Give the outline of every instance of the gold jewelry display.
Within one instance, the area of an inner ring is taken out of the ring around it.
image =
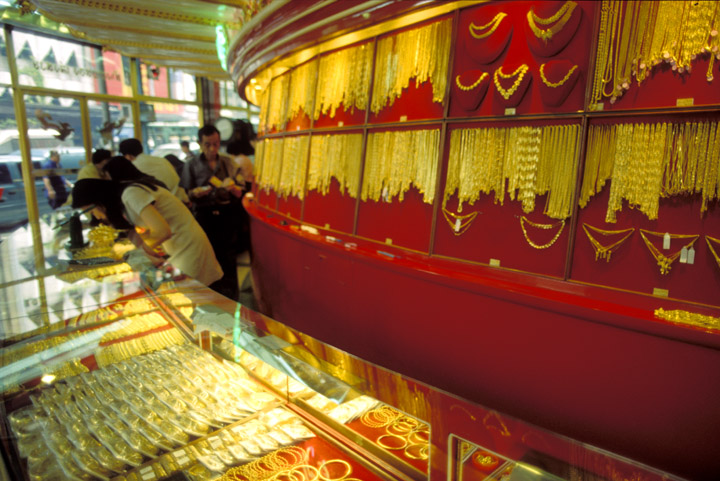
[[[325,481],[338,481],[343,480],[352,473],[352,468],[348,462],[344,460],[340,459],[331,459],[323,462],[318,469],[319,478]],[[333,464],[340,464],[345,472],[341,476],[329,477],[329,469],[326,467]],[[325,474],[327,471],[327,475]]]
[[[669,256],[666,256],[647,238],[646,234],[664,238],[666,233],[657,232],[640,229],[641,236],[651,254],[655,258],[660,269],[661,274],[665,275],[669,273],[672,264],[680,257],[682,249]],[[692,247],[699,237],[699,235],[691,235],[669,234],[670,239],[693,239],[688,243],[682,247],[688,249]]]
[[[277,190],[278,194],[284,197],[289,196],[295,196],[302,200],[305,192],[306,168],[309,151],[310,137],[306,135],[301,136],[285,137],[282,155],[282,166]]]
[[[380,429],[385,428],[385,433],[379,436],[375,441],[382,448],[396,451],[403,450],[403,454],[410,459],[427,460],[429,451],[429,430],[428,426],[400,412],[389,406],[384,405],[363,414],[361,418],[362,424],[373,429]]]
[[[534,35],[545,42],[549,40],[556,34],[561,31],[572,15],[578,3],[572,1],[568,1],[552,16],[545,19],[538,17],[534,12],[532,8],[527,12],[527,21]],[[544,29],[537,25],[550,26]]]
[[[317,120],[321,114],[327,114],[333,118],[341,104],[352,112],[356,109],[366,109],[368,105],[370,78],[373,51],[372,44],[365,43],[357,46],[343,49],[320,57],[318,67],[318,75],[316,95],[313,118]]]
[[[450,149],[443,201],[443,208],[452,194],[457,193],[458,201],[458,213],[462,213],[463,203],[473,204],[482,193],[487,194],[494,192],[494,201],[503,205],[506,189],[506,183],[511,200],[515,200],[515,190],[526,214],[534,209],[535,196],[547,194],[544,214],[551,218],[562,219],[569,217],[575,179],[575,170],[580,129],[578,125],[554,125],[538,127],[452,129],[450,136]],[[455,219],[449,222],[454,229]]]
[[[551,224],[542,224],[531,222],[524,216],[520,216],[520,223],[524,237],[530,246],[536,249],[545,249],[551,247],[557,240],[560,236],[565,226],[565,221],[564,219],[557,223]],[[529,237],[525,226],[525,222],[531,226],[538,229],[547,230],[555,228],[559,225],[560,226],[554,237],[546,244],[535,244]]]
[[[707,235],[705,235],[705,239],[709,249],[719,268],[720,266],[720,257],[717,252],[713,246],[713,242],[719,245],[720,245],[720,239],[715,238]]]
[[[285,100],[288,99],[290,82],[291,72],[287,72],[272,80],[268,89],[268,107],[272,105],[277,107],[272,108],[268,108],[265,130],[269,130],[276,129],[280,130],[284,127],[287,116],[286,104]]]
[[[436,129],[375,132],[368,134],[366,153],[361,195],[362,202],[370,199],[377,202],[381,200],[389,201],[396,196],[401,203],[404,198],[404,194],[414,185],[423,196],[423,202],[433,204],[437,178],[440,131]]]
[[[356,198],[359,187],[363,134],[340,134],[336,135],[313,135],[311,139],[307,191],[317,191],[324,196],[328,193],[332,179],[335,178],[339,185],[339,191],[344,195],[346,191],[351,198]]]
[[[468,91],[475,89],[487,76],[488,78],[488,73],[484,71],[476,81],[469,85],[463,85],[460,80],[460,75],[456,75],[456,84],[461,90]]]
[[[469,26],[469,32],[471,36],[477,39],[483,39],[488,37],[496,31],[500,24],[507,15],[506,13],[500,12],[488,23],[481,26],[477,26],[471,22]]]
[[[371,111],[376,114],[386,107],[391,106],[394,102],[410,84],[410,80],[414,78],[416,86],[428,81],[432,83],[433,102],[442,103],[445,97],[448,62],[452,37],[452,19],[448,19],[379,39],[377,46]]]
[[[523,80],[529,68],[527,64],[522,64],[511,74],[504,74],[502,71],[502,66],[498,67],[493,76],[493,80],[497,90],[501,95],[501,96],[507,100],[517,91]],[[514,77],[517,77],[509,89],[503,88],[500,83],[499,78],[510,79]]]
[[[695,326],[705,328],[716,329],[720,329],[720,318],[682,310],[666,310],[659,308],[654,311],[655,317],[675,323]]]
[[[633,77],[640,83],[644,81],[656,65],[667,62],[678,73],[689,72],[692,68],[691,62],[699,55],[705,54],[716,55],[720,39],[716,33],[720,27],[720,7],[717,2],[687,0],[672,2],[639,1],[635,2],[622,2],[615,0],[603,0],[602,5],[595,68],[590,104],[595,105],[608,96],[612,104],[628,90]],[[712,75],[708,75],[708,81],[712,81]]]
[[[544,70],[545,64],[541,64],[539,68],[539,72],[541,77],[542,82],[547,86],[552,88],[556,88],[561,86],[565,84],[572,75],[573,73],[578,67],[577,65],[573,65],[566,74],[560,81],[553,83],[554,82],[549,82],[545,75]]]
[[[318,62],[316,58],[294,69],[290,74],[290,81],[288,89],[287,109],[284,121],[286,122],[291,120],[297,116],[302,110],[309,118],[314,108]]]
[[[631,228],[619,230],[605,230],[583,223],[583,228],[595,252],[595,260],[604,259],[609,263],[612,252],[617,248],[634,233],[635,228]],[[624,234],[626,234],[615,242],[606,246],[602,245],[590,232],[590,230],[605,236]]]
[[[720,182],[720,128],[716,122],[591,125],[588,134],[588,144],[585,168],[579,201],[580,207],[585,207],[591,197],[600,191],[608,180],[612,180],[606,222],[615,222],[617,211],[621,210],[623,200],[645,213],[650,220],[657,219],[660,198],[679,195],[691,195],[702,193],[701,215],[706,211],[709,202],[718,199]]]
[[[461,215],[450,212],[444,207],[441,208],[445,219],[453,232],[453,234],[457,236],[461,235],[467,230],[478,215],[478,211],[465,215]]]

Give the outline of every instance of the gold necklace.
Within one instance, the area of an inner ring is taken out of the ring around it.
[[[666,310],[659,308],[654,311],[655,317],[679,324],[683,324],[692,325],[705,328],[720,329],[720,318],[682,310]]]
[[[507,100],[517,91],[524,78],[525,75],[529,68],[527,64],[523,64],[515,70],[512,74],[503,74],[501,65],[494,73],[494,83],[499,93]],[[500,76],[504,79],[509,79],[517,75],[517,78],[510,88],[506,90],[500,85],[499,78]]]
[[[648,249],[653,256],[655,258],[660,269],[661,274],[665,275],[670,271],[672,263],[680,257],[682,249],[678,250],[676,253],[669,256],[666,256],[655,247],[644,234],[648,234],[660,237],[663,237],[667,234],[640,229],[640,233]],[[693,239],[682,248],[689,249],[699,237],[699,235],[689,235],[669,234],[669,238],[676,238]]]
[[[712,241],[716,243],[716,244],[720,244],[720,239],[715,238],[707,235],[705,235],[705,239],[710,250],[719,268],[720,266],[720,257],[713,246],[711,242]]]
[[[472,21],[469,27],[469,31],[471,36],[477,39],[482,39],[487,37],[493,34],[497,29],[502,21],[507,15],[506,13],[500,12],[488,23],[481,26],[476,26]],[[483,33],[476,33],[484,30],[488,30]]]
[[[634,228],[619,230],[603,230],[593,226],[583,223],[583,228],[595,251],[595,260],[604,259],[609,262],[612,252],[633,234]],[[592,236],[589,229],[606,236],[627,233],[622,238],[610,245],[604,246]]]
[[[549,87],[554,88],[561,86],[566,83],[573,73],[578,67],[577,65],[574,65],[567,73],[563,79],[558,82],[554,83],[553,82],[549,82],[544,73],[544,68],[546,64],[541,64],[539,70],[542,82]]]
[[[521,216],[520,221],[521,227],[525,238],[529,245],[536,249],[545,249],[551,247],[557,240],[560,236],[565,226],[565,221],[564,219],[557,223],[551,224],[539,224],[528,220],[525,216]],[[524,223],[527,223],[531,226],[539,229],[548,230],[558,226],[559,225],[560,227],[554,237],[547,243],[542,245],[536,244],[530,240]]]
[[[456,78],[456,85],[462,90],[467,91],[472,90],[476,87],[488,76],[488,72],[483,72],[480,76],[475,82],[470,85],[463,85],[460,80],[460,76],[459,74]]]
[[[542,19],[535,14],[532,8],[528,11],[527,16],[528,23],[535,36],[546,42],[550,39],[562,29],[571,17],[573,12],[578,4],[572,1],[568,1],[552,16],[546,19]],[[540,28],[537,24],[545,26],[555,24],[544,30]]]
[[[441,208],[445,219],[450,227],[453,231],[454,235],[459,236],[468,230],[470,226],[479,213],[477,211],[466,215],[461,215],[450,212],[444,207]]]

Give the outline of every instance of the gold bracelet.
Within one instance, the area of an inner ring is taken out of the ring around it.
[[[488,23],[484,25],[478,26],[471,22],[469,26],[469,32],[471,36],[477,39],[482,39],[487,37],[493,34],[497,29],[502,21],[507,15],[506,13],[500,12]],[[489,29],[486,33],[476,33],[477,31],[481,31]]]
[[[404,450],[404,455],[409,458],[419,460],[423,460],[428,459],[428,446],[425,444],[409,444]],[[416,454],[411,452],[411,448],[418,448],[418,453]]]
[[[318,469],[319,478],[325,481],[338,481],[343,480],[352,473],[352,468],[350,464],[346,461],[341,459],[331,459],[322,463]],[[327,470],[327,466],[333,463],[339,463],[345,466],[346,472],[342,476],[338,477],[331,478],[323,474],[323,470]]]
[[[403,449],[407,446],[408,442],[405,438],[399,435],[393,434],[385,434],[377,438],[376,443],[380,446],[386,449],[391,450],[398,450]],[[404,443],[400,446],[395,447],[384,444],[380,440],[387,437],[390,438],[397,438]]]

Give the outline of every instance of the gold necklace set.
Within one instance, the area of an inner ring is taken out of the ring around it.
[[[377,43],[377,49],[371,105],[371,112],[377,113],[394,102],[410,84],[412,78],[417,86],[429,80],[432,84],[433,102],[442,103],[445,97],[448,62],[452,33],[452,19],[447,19],[380,39]]]
[[[503,20],[508,15],[504,12],[500,12],[488,23],[484,25],[478,26],[471,22],[469,26],[469,32],[472,37],[478,39],[483,39],[488,37],[494,33],[497,29]]]
[[[568,1],[553,15],[548,18],[541,18],[536,15],[531,7],[527,14],[527,20],[531,30],[536,37],[542,40],[546,43],[556,34],[562,30],[571,17],[578,4],[573,1]]]
[[[317,120],[321,114],[333,117],[341,104],[352,112],[356,109],[366,109],[368,102],[371,66],[373,53],[372,44],[365,44],[340,50],[321,57],[318,66],[318,78],[313,118]]]
[[[401,203],[404,199],[404,195],[413,185],[423,196],[423,201],[431,205],[434,201],[437,176],[440,131],[436,129],[422,129],[418,130],[373,132],[368,135],[366,154],[361,194],[361,200],[388,201],[396,196]]]
[[[543,224],[535,223],[529,220],[524,216],[520,216],[520,224],[525,239],[531,247],[539,250],[549,248],[558,240],[564,229],[565,225],[565,219],[553,224]],[[549,230],[554,228],[558,228],[557,232],[551,240],[544,244],[537,244],[529,238],[525,224],[527,224],[537,229],[545,230]]]
[[[651,231],[643,229],[640,229],[640,233],[643,240],[651,254],[655,258],[660,269],[661,274],[666,275],[670,270],[673,263],[680,257],[683,250],[687,250],[692,247],[699,237],[699,235],[692,235],[670,234]],[[668,237],[671,239],[693,239],[672,255],[666,256],[648,239],[647,235],[650,235],[663,238]]]
[[[313,135],[311,141],[310,156],[308,170],[307,191],[316,191],[323,195],[328,193],[333,177],[338,182],[340,192],[344,195],[346,191],[351,198],[356,198],[359,185],[363,134],[340,134],[338,135]]]
[[[458,203],[458,213],[462,212],[463,203],[474,204],[481,194],[495,193],[494,199],[496,203],[503,203],[506,190],[513,201],[517,190],[518,200],[522,202],[524,211],[529,214],[534,208],[534,197],[548,193],[544,214],[554,219],[564,219],[570,217],[578,142],[580,130],[578,125],[556,125],[539,127],[483,128],[457,129],[451,131],[448,165],[443,202],[443,207],[450,196],[457,193]]]
[[[701,214],[706,211],[709,202],[717,199],[720,188],[720,130],[717,122],[685,122],[677,123],[594,125],[589,128],[586,163],[579,201],[580,207],[585,207],[591,197],[600,191],[608,180],[612,180],[606,222],[615,222],[617,211],[621,210],[623,199],[642,211],[652,220],[657,219],[660,198],[669,196],[702,194]]]
[[[707,75],[708,82],[713,80],[712,71],[714,59],[719,56],[718,49],[720,42],[717,32],[720,27],[720,4],[715,1],[684,0],[680,1],[642,1],[624,2],[617,0],[604,0],[602,4],[597,54],[595,63],[596,67],[591,96],[591,105],[595,105],[608,96],[613,103],[628,90],[633,76],[640,83],[646,79],[653,67],[663,62],[671,64],[673,70],[681,73],[692,70],[691,62],[699,55],[710,53],[710,62]]]
[[[583,223],[583,228],[595,252],[595,260],[604,259],[608,262],[610,261],[611,254],[634,233],[635,229],[631,228],[619,230],[605,230]],[[624,234],[620,239],[608,245],[604,245],[600,242],[591,234],[591,230],[596,233],[605,236],[610,236]]]
[[[514,95],[520,86],[529,68],[528,64],[522,64],[511,74],[506,74],[502,72],[502,66],[495,71],[493,76],[493,80],[497,90],[504,99],[509,100],[512,95]],[[507,90],[500,84],[500,78],[505,80],[515,78],[511,86]]]
[[[289,83],[286,114],[283,120],[285,122],[292,120],[301,112],[309,117],[314,108],[317,72],[319,63],[316,58],[294,69],[290,73],[290,79]]]

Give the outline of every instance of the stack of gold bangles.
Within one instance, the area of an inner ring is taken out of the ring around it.
[[[376,443],[381,447],[388,450],[403,450],[403,454],[410,459],[428,460],[429,444],[429,430],[428,426],[387,406],[382,406],[366,413],[361,418],[361,422],[366,426],[377,429],[385,427],[385,433],[376,439]]]

